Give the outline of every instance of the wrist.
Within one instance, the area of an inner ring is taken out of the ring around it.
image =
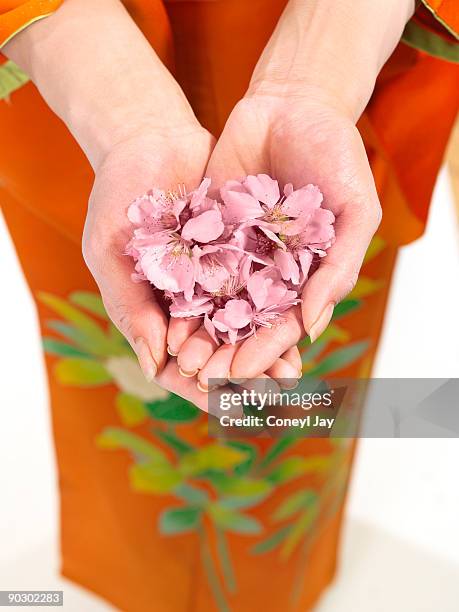
[[[343,95],[343,91],[337,91],[328,83],[322,83],[320,79],[315,79],[308,75],[300,79],[274,79],[269,75],[261,75],[252,80],[245,95],[246,99],[270,100],[269,105],[273,116],[281,115],[287,113],[286,108],[293,106],[307,109],[309,113],[316,114],[330,113],[337,115],[355,124],[361,113],[360,109],[363,104],[364,94],[357,91]]]
[[[271,38],[256,67],[248,91],[248,95],[261,94],[288,96],[304,96],[307,92],[329,101],[355,122],[363,111],[372,93],[377,75],[399,40],[406,22],[414,11],[414,0],[343,0],[338,3],[334,0],[290,0]]]
[[[159,101],[157,95],[151,95],[143,89],[142,95],[135,96],[133,87],[133,94],[127,99],[121,96],[117,103],[101,98],[84,103],[81,99],[75,98],[77,104],[73,105],[72,98],[59,115],[64,118],[65,123],[86,155],[95,172],[111,151],[128,142],[146,137],[159,139],[172,138],[179,135],[202,129],[191,108],[180,92],[173,89],[164,93],[164,100]]]

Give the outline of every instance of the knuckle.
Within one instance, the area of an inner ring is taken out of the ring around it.
[[[107,302],[103,299],[106,311],[111,320],[121,333],[129,340],[134,340],[134,331],[133,319],[131,309],[121,302]]]
[[[343,277],[341,285],[340,298],[341,299],[347,295],[352,292],[356,285],[358,280],[358,272],[351,272],[353,273],[348,273]]]
[[[334,279],[333,283],[334,289],[333,293],[336,294],[337,301],[341,300],[353,290],[358,280],[358,271],[350,268],[350,266],[346,266],[332,262],[324,261],[325,265],[333,270]]]
[[[133,324],[133,320],[130,311],[126,309],[122,306],[117,306],[116,313],[117,325],[120,331],[128,338],[133,338],[133,331],[134,333]]]

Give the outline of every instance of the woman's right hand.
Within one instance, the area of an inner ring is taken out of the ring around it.
[[[164,132],[149,126],[147,122],[130,137],[118,143],[96,167],[96,175],[90,199],[83,237],[83,254],[87,265],[98,285],[106,310],[114,323],[127,339],[136,353],[146,378],[151,381],[164,367],[167,359],[168,319],[159,303],[155,299],[150,283],[134,283],[131,278],[133,270],[133,260],[124,254],[128,242],[132,236],[133,226],[126,216],[129,203],[155,185],[167,190],[182,184],[189,190],[194,188],[201,182],[213,145],[213,137],[195,121],[176,129],[169,128]],[[195,330],[194,321],[183,321],[178,333],[185,336]],[[180,339],[172,337],[172,342],[178,344]]]

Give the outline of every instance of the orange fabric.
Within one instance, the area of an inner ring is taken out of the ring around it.
[[[156,496],[133,491],[126,476],[133,463],[126,452],[104,452],[94,441],[106,426],[120,426],[120,415],[115,408],[119,390],[113,382],[90,388],[63,385],[56,375],[57,357],[47,357],[47,362],[61,496],[62,572],[128,612],[209,612],[217,608],[204,572],[195,533],[166,538],[155,528],[161,511],[178,501],[171,496]],[[458,103],[456,96],[457,68],[401,45],[381,73],[374,95],[360,124],[385,215],[379,241],[383,246],[363,268],[364,281],[353,296],[361,302],[359,308],[337,324],[326,354],[355,342],[368,342],[367,351],[355,362],[340,370],[340,375],[361,376],[369,374],[378,342],[398,246],[422,232],[431,192]],[[80,239],[93,174],[88,163],[61,121],[46,106],[31,83],[13,93],[10,104],[0,102],[0,200],[33,296],[44,290],[65,299],[76,290],[96,291],[95,285],[81,258]],[[219,2],[169,2],[166,10],[159,0],[131,0],[124,4],[162,58],[178,78],[202,122],[218,135],[234,103],[243,95],[257,59],[284,7],[284,0],[227,0]],[[305,549],[284,562],[275,550],[255,557],[249,553],[256,537],[231,534],[230,547],[239,586],[236,592],[227,594],[233,612],[253,612],[257,607],[267,612],[310,610],[334,576],[344,500],[338,496],[337,511]],[[298,448],[302,456],[316,456],[330,451],[326,440],[302,441]],[[251,512],[268,525],[280,500],[278,493]],[[194,426],[178,428],[191,444],[202,445],[208,443],[200,420]],[[323,493],[333,474],[321,481],[315,476],[287,485],[289,494],[311,485]],[[39,321],[44,331],[56,314],[38,300]],[[149,440],[153,428],[149,421],[133,426],[131,430]],[[293,581],[299,574],[301,590],[294,605],[287,597]],[[350,447],[345,460],[350,464],[354,451]],[[217,547],[212,535],[210,542],[213,556]],[[266,450],[265,441],[256,446]]]
[[[439,19],[435,18],[434,14],[424,5],[420,5],[413,16],[412,19],[417,23],[426,29],[439,35],[445,39],[454,41],[456,39],[453,35],[443,24]],[[457,30],[457,25],[454,29],[452,22],[446,24],[451,30]]]
[[[377,81],[374,94],[359,125],[366,141],[378,149],[388,162],[393,190],[399,194],[396,202],[392,197],[385,205],[385,209],[393,208],[406,222],[391,228],[392,215],[386,215],[381,230],[387,240],[401,244],[411,241],[422,233],[427,218],[429,206],[438,171],[442,161],[459,106],[459,89],[457,85],[459,74],[459,66],[429,56],[413,49],[400,45],[384,68]],[[373,138],[367,133],[370,125]]]
[[[450,29],[459,35],[459,3],[455,0],[423,0],[423,3],[429,7],[433,14],[447,25],[449,29]]]
[[[21,0],[0,0],[0,46],[6,42],[9,38],[33,20],[51,13],[57,9],[61,5],[63,0],[29,0],[25,2]]]

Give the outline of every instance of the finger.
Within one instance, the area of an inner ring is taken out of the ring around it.
[[[306,283],[302,295],[302,312],[304,327],[312,341],[316,340],[326,328],[332,317],[334,306],[344,298],[353,288],[357,281],[359,271],[369,244],[380,222],[380,208],[377,199],[369,206],[349,205],[344,207],[335,224],[336,242],[321,261],[319,267]]]
[[[238,349],[238,344],[223,344],[214,352],[198,373],[198,383],[200,386],[201,390],[207,391],[213,388],[217,381],[227,381],[229,374],[232,361],[235,354]]]
[[[280,392],[280,387],[276,380],[275,380],[266,374],[262,373],[257,375],[256,378],[252,378],[242,381],[237,384],[236,388],[242,388],[248,391],[253,391],[258,394],[276,394]]]
[[[131,262],[124,256],[121,248],[99,250],[100,244],[95,250],[86,244],[83,252],[86,262],[94,277],[99,287],[104,305],[108,315],[118,329],[126,338],[136,353],[143,372],[147,380],[151,381],[158,372],[164,367],[166,359],[166,349],[167,319],[161,307],[156,301],[153,289],[149,283],[134,283],[131,278],[132,268]]]
[[[231,380],[246,379],[254,378],[265,371],[286,351],[298,343],[304,333],[301,316],[300,307],[293,307],[281,316],[279,323],[270,328],[258,328],[256,335],[251,336],[241,344],[233,359],[230,372]]]
[[[201,325],[202,321],[198,318],[187,319],[185,318],[172,318],[170,320],[167,335],[167,351],[172,356],[177,356],[183,344]]]
[[[184,378],[179,372],[176,359],[171,359],[159,375],[154,380],[164,388],[194,404],[202,411],[212,413],[221,414],[218,409],[222,394],[232,394],[231,387],[225,386],[211,393],[202,392],[197,386],[195,378]],[[241,415],[241,411],[240,407],[234,406],[224,414],[237,417]]]
[[[177,361],[180,373],[185,377],[194,377],[197,373],[207,362],[215,351],[217,346],[202,325],[196,332],[185,341],[180,350],[177,357]]]
[[[276,381],[281,388],[286,389],[292,389],[297,387],[300,375],[298,369],[290,363],[282,358],[278,358],[272,366],[266,372],[267,375]]]
[[[233,345],[231,344],[224,344],[218,348],[208,361],[198,373],[198,383],[201,389],[205,391],[211,390],[216,385],[223,384],[228,378],[233,358],[241,343]],[[277,369],[273,369],[273,375],[269,369],[266,373],[272,378],[276,378],[276,373],[278,373],[280,378],[297,379],[301,374],[301,368],[302,364],[300,354],[296,346],[290,349],[283,354],[281,359],[276,361],[273,368],[277,365]]]
[[[302,362],[301,355],[297,346],[293,346],[280,356],[282,359],[290,363],[292,367],[294,367],[298,373],[301,378],[302,374],[302,370],[303,366]]]

